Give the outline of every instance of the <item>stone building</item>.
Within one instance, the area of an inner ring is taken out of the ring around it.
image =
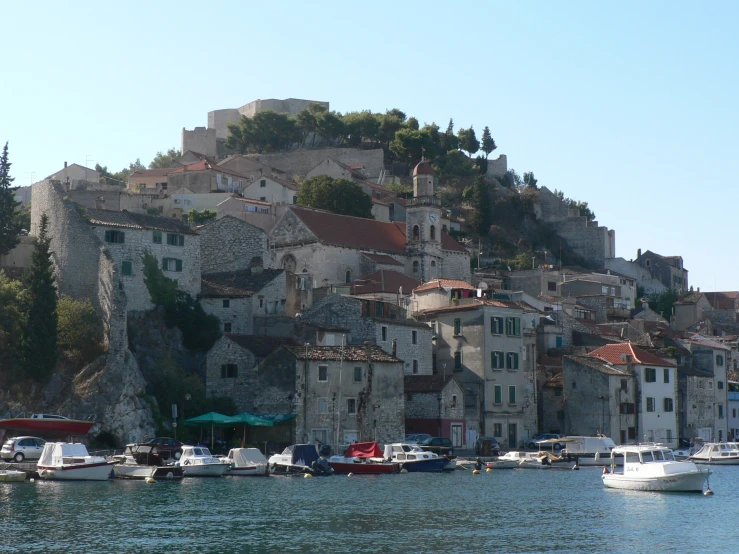
[[[250,269],[203,274],[202,278],[201,305],[206,312],[219,318],[221,322],[221,329],[224,333],[251,334],[256,332],[254,321],[257,316],[263,322],[265,316],[279,316],[285,314],[286,296],[285,271],[274,269],[264,269],[259,265],[254,265]]]
[[[548,384],[554,394],[561,390],[560,400],[564,414],[562,433],[570,435],[593,436],[600,433],[612,438],[616,444],[624,444],[637,441],[637,390],[634,373],[624,365],[614,365],[593,356],[563,356],[563,368],[559,382],[554,379]],[[547,395],[547,400],[552,400],[551,395]],[[557,406],[557,396],[553,400]]]
[[[240,193],[248,181],[247,177],[232,170],[222,167],[204,158],[196,162],[188,165],[165,169],[135,170],[129,177],[127,187],[128,192],[147,192],[174,191],[184,188],[195,194],[204,194],[214,192],[223,192]]]
[[[639,266],[649,271],[653,278],[658,279],[666,288],[678,291],[689,291],[688,276],[688,271],[684,268],[682,256],[663,256],[655,253],[648,250],[642,253],[640,248],[635,261]]]
[[[671,319],[672,324],[677,331],[682,331],[689,328],[703,319],[705,313],[711,311],[711,305],[705,295],[698,290],[698,292],[687,294],[676,301],[673,306],[673,313]]]
[[[290,181],[270,176],[262,176],[245,185],[242,193],[245,198],[256,200],[265,201],[275,205],[292,205],[297,203],[298,185]]]
[[[200,293],[200,236],[189,227],[176,219],[135,213],[92,209],[85,209],[83,215],[94,234],[105,244],[108,252],[119,271],[120,285],[128,294],[127,311],[143,311],[153,308],[149,292],[144,282],[143,255],[149,253],[155,256],[165,276],[176,280],[179,288],[194,297]]]
[[[59,181],[63,184],[70,184],[79,181],[93,183],[98,183],[100,180],[100,173],[97,171],[78,164],[74,163],[68,165],[67,162],[64,162],[64,167],[60,170],[48,176],[46,180],[53,181]]]
[[[451,307],[471,302],[476,303],[476,288],[470,284],[462,280],[446,279],[434,279],[416,287],[413,291],[413,295],[411,301],[411,310],[413,313],[420,312],[431,309]]]
[[[477,437],[468,441],[465,416],[464,391],[462,386],[453,375],[405,376],[405,404],[406,408],[405,429],[406,433],[427,433],[433,436],[450,438],[455,448],[472,448]]]
[[[534,380],[537,354],[536,331],[541,314],[524,303],[504,300],[471,299],[470,303],[430,309],[418,313],[416,318],[429,322],[436,337],[435,355],[437,371],[444,375],[448,374],[459,375],[466,369],[484,381],[484,388],[479,397],[485,419],[479,433],[495,437],[510,448],[516,448],[520,441],[526,441],[538,431],[537,396]]]
[[[244,198],[236,196],[233,196],[225,200],[216,207],[216,218],[219,219],[229,216],[239,219],[263,230],[268,234],[273,229],[280,217],[286,212],[286,206],[278,206],[269,202]]]
[[[208,273],[243,270],[258,265],[268,268],[275,267],[269,248],[268,236],[264,230],[245,221],[231,216],[226,216],[208,223],[198,229],[200,237],[202,273]]]

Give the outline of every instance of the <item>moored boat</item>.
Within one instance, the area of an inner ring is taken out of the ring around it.
[[[556,441],[565,444],[565,448],[559,452],[559,457],[568,462],[576,461],[578,465],[587,466],[603,466],[611,464],[611,452],[616,445],[612,439],[603,435],[595,436],[569,436],[558,439],[552,439],[541,444],[548,443],[552,441]]]
[[[302,474],[321,475],[331,475],[334,471],[325,458],[319,455],[314,444],[297,444],[286,447],[281,454],[272,455],[268,460],[270,473],[284,475],[298,475]]]
[[[551,464],[547,455],[543,453],[538,453],[522,451],[510,451],[499,457],[498,461],[513,463],[517,465],[515,467],[527,469],[551,469]]]
[[[181,466],[184,477],[193,477],[222,476],[229,469],[230,464],[224,462],[219,458],[212,455],[208,448],[204,447],[186,445],[182,447],[182,454],[179,461],[175,464]]]
[[[733,444],[721,443],[705,443],[702,447],[688,458],[688,460],[698,464],[725,465],[739,465],[739,450]]]
[[[72,419],[60,415],[44,414],[32,414],[31,417],[21,417],[0,419],[0,429],[7,429],[34,434],[51,435],[86,435],[96,422]]]
[[[0,471],[0,482],[20,482],[25,481],[26,477],[26,473],[23,471],[14,470],[10,469],[4,469]]]
[[[368,474],[399,473],[399,464],[386,461],[383,456],[383,453],[376,442],[352,443],[347,449],[343,456],[333,456],[329,458],[329,464],[337,474]]]
[[[694,463],[689,461],[676,461],[671,450],[663,445],[649,444],[616,447],[612,450],[610,469],[606,467],[602,476],[605,487],[643,491],[668,492],[701,492],[711,472],[707,469],[698,469]],[[616,463],[620,457],[621,464]]]
[[[384,458],[399,464],[401,468],[409,472],[441,472],[450,464],[450,460],[435,453],[425,451],[416,445],[404,443],[393,443],[385,445],[384,452]]]
[[[269,475],[267,458],[263,455],[261,451],[255,448],[235,448],[230,450],[226,457],[221,457],[222,461],[229,464],[229,468],[225,475],[240,476],[265,476]]]
[[[167,464],[160,455],[156,446],[149,444],[142,444],[134,443],[126,446],[123,454],[111,458],[117,462],[113,467],[115,477],[123,479],[143,479],[152,478],[158,480],[180,480],[184,477],[182,467]]]
[[[107,480],[111,475],[111,469],[115,462],[100,456],[91,456],[84,444],[60,442],[52,443],[46,442],[37,466],[37,470],[40,478],[47,480]]]

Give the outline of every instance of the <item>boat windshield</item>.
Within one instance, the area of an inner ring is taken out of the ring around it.
[[[409,446],[404,444],[403,446],[402,444],[402,448],[404,452],[411,452],[412,450],[413,449]]]
[[[639,463],[639,456],[637,452],[626,452],[625,455],[625,463]]]
[[[646,452],[641,452],[641,455],[642,463],[648,463],[654,461],[651,451],[644,451]]]
[[[664,459],[668,461],[674,461],[673,451],[665,451],[663,452],[664,456]]]

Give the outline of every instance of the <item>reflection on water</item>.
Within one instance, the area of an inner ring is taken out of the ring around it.
[[[716,467],[710,483],[717,495],[641,493],[603,488],[598,468],[584,468],[580,471],[503,470],[475,475],[463,470],[446,475],[412,473],[396,475],[312,478],[269,477],[186,478],[181,482],[146,483],[138,481],[83,482],[48,482],[0,484],[0,511],[2,522],[0,541],[4,551],[87,552],[196,551],[225,552],[312,551],[353,552],[380,549],[384,551],[517,552],[588,552],[664,550],[667,543],[682,550],[722,551],[722,544],[733,544],[731,529],[721,523],[732,513],[739,482],[739,467]]]

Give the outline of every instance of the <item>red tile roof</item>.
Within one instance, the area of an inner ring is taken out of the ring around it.
[[[406,227],[404,223],[394,222],[386,222],[336,214],[326,211],[294,206],[289,207],[295,214],[316,236],[321,242],[346,247],[401,253],[405,254],[406,242]],[[450,236],[445,231],[441,231],[442,250],[466,252],[465,247]]]
[[[423,160],[414,168],[413,172],[413,176],[426,174],[429,175],[433,175],[433,170],[431,165],[427,160]]]
[[[402,288],[404,294],[409,294],[420,282],[399,272],[391,270],[381,270],[354,280],[351,284],[351,294],[356,295],[368,294],[384,292],[393,293],[397,293]]]
[[[589,353],[589,356],[598,358],[614,365],[626,365],[625,355],[631,355],[633,363],[643,365],[655,365],[663,367],[675,367],[674,363],[665,360],[630,343],[619,343],[606,345]]]
[[[239,177],[248,181],[248,177],[244,175],[218,165],[210,163],[207,159],[203,159],[195,163],[173,169],[167,174],[182,173],[192,171],[205,171],[209,170],[227,174],[230,175]]]
[[[427,282],[416,288],[413,292],[422,292],[430,290],[447,289],[458,289],[475,291],[477,289],[470,284],[462,280],[446,279],[440,278],[442,279],[437,279]]]

